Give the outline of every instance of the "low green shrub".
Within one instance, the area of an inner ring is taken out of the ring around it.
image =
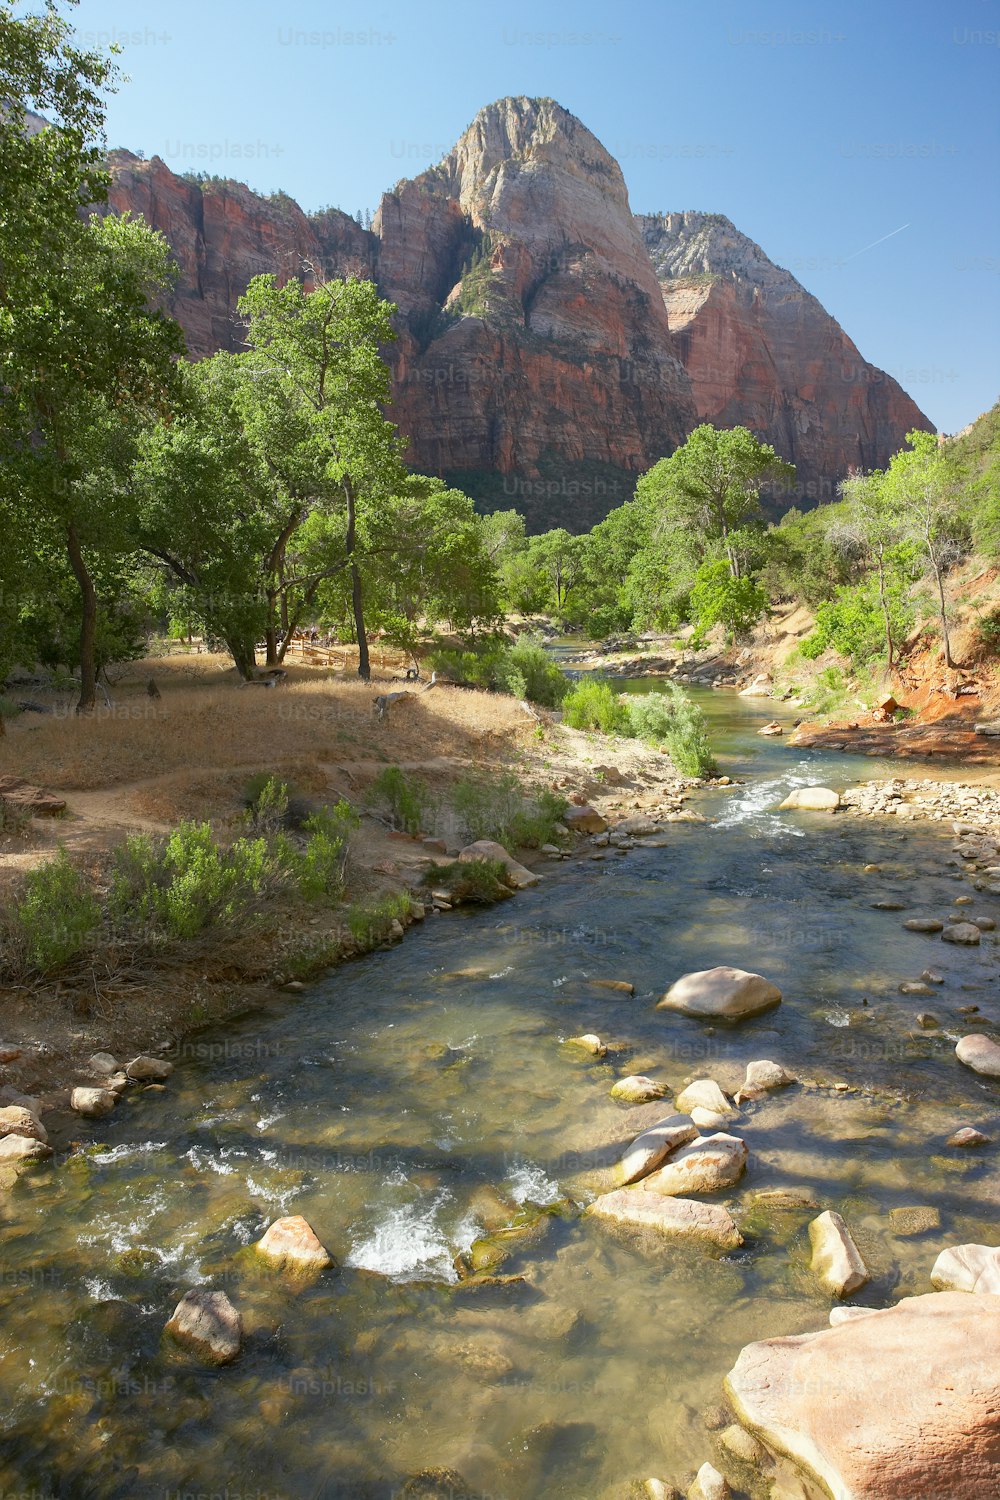
[[[981,616],[978,622],[977,629],[978,642],[983,651],[990,655],[1000,655],[1000,606]]]
[[[492,640],[476,652],[441,648],[429,654],[432,669],[458,683],[487,690],[504,692],[546,707],[557,707],[567,691],[569,680],[538,639],[526,635],[511,646]]]
[[[476,902],[486,904],[511,896],[512,891],[507,881],[506,867],[501,860],[472,860],[468,861],[455,861],[442,865],[437,865],[423,875],[423,882],[426,886],[445,890],[457,901]]]
[[[121,924],[145,923],[159,928],[169,937],[188,940],[211,926],[231,925],[245,918],[253,904],[264,895],[265,887],[280,875],[282,862],[264,838],[240,839],[226,850],[215,841],[209,823],[182,822],[162,843],[143,835],[131,836],[115,857],[108,905],[113,918]]]
[[[264,837],[272,837],[285,827],[289,806],[289,790],[287,785],[268,773],[261,773],[250,780],[246,791],[247,820],[254,833]]]
[[[403,922],[409,917],[412,903],[408,892],[391,892],[371,902],[357,904],[350,909],[347,916],[348,926],[356,947],[365,950],[375,947],[389,937],[393,920]]]
[[[308,900],[339,897],[343,893],[351,833],[361,821],[348,802],[341,800],[331,808],[312,814],[304,825],[306,840],[304,848],[291,856],[294,871],[301,894]]]
[[[609,734],[627,732],[628,718],[624,704],[609,682],[599,677],[581,678],[570,690],[563,701],[563,722],[573,728],[584,730],[597,730]]]
[[[463,835],[471,841],[490,839],[509,847],[538,847],[552,841],[567,805],[565,800],[546,790],[527,797],[517,777],[512,771],[492,775],[481,773],[474,777],[463,777],[457,782],[452,795],[452,806],[459,819]]]
[[[430,789],[420,778],[408,775],[396,766],[389,766],[378,774],[367,799],[372,806],[381,807],[397,829],[414,834],[429,826],[433,820],[436,802]]]
[[[100,908],[84,875],[72,864],[65,849],[60,847],[55,859],[31,871],[25,879],[20,899],[9,910],[12,946],[19,951],[23,967],[41,974],[49,974],[62,968],[85,951],[101,920]]]
[[[707,724],[703,712],[676,683],[666,682],[661,690],[654,693],[630,696],[625,700],[629,733],[648,742],[664,746],[678,771],[687,776],[702,777],[714,775],[718,769],[709,743]]]

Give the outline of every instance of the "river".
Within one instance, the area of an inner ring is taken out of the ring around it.
[[[426,920],[400,946],[338,969],[300,998],[184,1043],[168,1089],[133,1094],[72,1157],[25,1174],[0,1207],[0,1492],[97,1500],[206,1494],[386,1500],[422,1469],[456,1470],[476,1495],[507,1500],[609,1498],[624,1481],[654,1475],[682,1484],[714,1452],[704,1413],[722,1399],[721,1380],[747,1341],[825,1326],[830,1304],[810,1274],[807,1224],[818,1208],[776,1209],[756,1193],[791,1186],[845,1215],[874,1275],[855,1301],[877,1307],[929,1288],[929,1269],[941,1245],[996,1238],[997,1175],[986,1155],[943,1149],[958,1124],[1000,1128],[1000,1087],[968,1072],[953,1057],[964,1003],[996,1012],[996,946],[962,950],[902,929],[904,916],[946,913],[964,892],[948,827],[774,812],[788,787],[813,782],[836,786],[900,768],[793,748],[755,733],[775,705],[701,692],[724,770],[746,784],[694,797],[709,824],[671,824],[666,846],[552,867],[541,885],[500,906]],[[726,1196],[746,1239],[740,1251],[717,1259],[674,1245],[650,1256],[579,1215],[600,1170],[670,1102],[625,1109],[608,1096],[615,1077],[647,1072],[678,1090],[688,1078],[712,1075],[732,1091],[752,1058],[775,1058],[804,1082],[745,1109],[732,1127],[751,1147],[746,1179]],[[656,999],[679,974],[722,963],[751,968],[777,982],[786,997],[779,1009],[729,1030],[654,1009]],[[196,1284],[224,1288],[246,1318],[246,1348],[235,1365],[202,1370],[164,1344],[161,1330],[180,1294]],[[465,1289],[455,1281],[454,1255],[519,1205],[549,1208],[531,1240],[500,1268],[527,1283]],[[262,1273],[246,1250],[274,1217],[303,1213],[340,1266],[309,1284]],[[603,1061],[580,1055],[562,1041],[592,1030],[612,1046]],[[945,979],[929,999],[898,993],[930,963]],[[936,1209],[941,1226],[916,1233],[902,1208]],[[631,980],[635,996],[587,985],[593,977]],[[937,1031],[915,1026],[921,1007],[941,1020]],[[995,898],[978,899],[974,911],[997,915]]]

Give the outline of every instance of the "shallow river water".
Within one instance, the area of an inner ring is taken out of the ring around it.
[[[0,1209],[0,1494],[65,1497],[390,1497],[422,1469],[457,1470],[475,1495],[512,1500],[610,1496],[624,1480],[655,1475],[682,1485],[715,1450],[703,1417],[745,1342],[825,1326],[831,1302],[810,1277],[807,1225],[817,1209],[776,1210],[754,1199],[760,1189],[793,1186],[846,1216],[874,1276],[855,1301],[876,1307],[925,1289],[940,1245],[997,1238],[994,1155],[945,1150],[944,1139],[961,1123],[1000,1129],[1000,1088],[958,1065],[953,1044],[977,1023],[957,1015],[963,1003],[997,1015],[997,948],[961,949],[901,928],[906,915],[945,913],[962,893],[949,827],[773,812],[793,784],[836,785],[900,768],[790,748],[755,734],[774,705],[704,693],[724,768],[746,784],[694,798],[710,825],[672,824],[666,846],[549,868],[541,886],[497,907],[428,920],[399,946],[337,970],[302,997],[184,1044],[167,1091],[132,1094],[83,1151],[24,1175]],[[804,1083],[746,1108],[732,1128],[750,1144],[749,1171],[727,1201],[746,1239],[740,1252],[716,1259],[686,1248],[639,1249],[578,1214],[626,1143],[670,1104],[623,1108],[608,1097],[616,1076],[645,1071],[675,1087],[706,1074],[734,1090],[748,1061],[761,1056],[786,1064]],[[785,994],[779,1009],[730,1030],[655,1010],[655,999],[682,972],[728,963],[764,972]],[[205,1371],[164,1343],[161,1329],[182,1292],[202,1283],[225,1289],[246,1318],[246,1348],[236,1364]],[[339,1269],[298,1285],[259,1272],[246,1250],[274,1217],[301,1212],[337,1259]],[[452,1260],[481,1234],[531,1205],[552,1210],[501,1270],[527,1282],[467,1289],[457,1282]],[[931,964],[945,979],[929,999],[901,996],[897,986]],[[560,1044],[586,1030],[599,1033],[611,1050],[598,1062]],[[936,1208],[941,1226],[913,1235],[909,1207]],[[592,977],[632,980],[635,996],[587,985]],[[937,1032],[915,1026],[922,1007],[942,1022]],[[970,911],[998,915],[996,898],[977,899]],[[874,910],[887,897],[907,910]]]

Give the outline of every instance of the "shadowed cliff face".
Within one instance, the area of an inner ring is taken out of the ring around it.
[[[912,428],[934,428],[893,377],[866,362],[839,325],[788,271],[774,265],[759,248],[721,215],[678,213],[636,217],[658,277],[674,338],[692,382],[699,420],[720,426],[747,425],[797,466],[796,494],[804,506],[836,498],[836,484],[849,470],[882,467]]]
[[[909,427],[930,425],[894,381],[866,364],[838,325],[798,283],[718,215],[632,216],[620,168],[586,127],[552,100],[505,99],[483,109],[443,162],[385,194],[370,232],[336,209],[308,217],[284,194],[265,198],[232,181],[193,182],[175,175],[158,157],[146,162],[124,151],[113,154],[112,208],[139,212],[172,243],[181,270],[172,308],[196,357],[241,345],[234,305],[252,276],[370,276],[398,307],[399,340],[388,352],[394,370],[394,419],[410,440],[409,459],[418,470],[450,476],[485,505],[520,508],[533,530],[556,524],[583,530],[630,496],[636,475],[677,446],[700,420],[749,425],[800,466],[799,493],[806,504],[834,495],[836,481],[852,467],[884,464]]]

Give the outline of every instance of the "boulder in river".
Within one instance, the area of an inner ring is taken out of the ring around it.
[[[974,1127],[964,1126],[955,1131],[947,1140],[945,1144],[949,1147],[974,1148],[991,1143],[991,1138]]]
[[[670,1196],[682,1196],[692,1193],[712,1193],[734,1185],[744,1173],[748,1156],[747,1143],[736,1137],[722,1133],[704,1137],[700,1136],[679,1150],[661,1167],[646,1178],[644,1186],[651,1191]]]
[[[960,1039],[955,1049],[959,1061],[977,1073],[983,1076],[1000,1078],[1000,1044],[993,1038],[984,1034],[970,1034]]]
[[[788,1493],[812,1493],[819,1484],[824,1492],[848,1500],[978,1500],[1000,1493],[1000,1300],[946,1292],[906,1298],[896,1305],[815,1333],[765,1340],[746,1346],[724,1382],[738,1420],[780,1458],[800,1487]]]
[[[224,1292],[207,1288],[195,1288],[181,1298],[166,1326],[166,1332],[206,1364],[223,1365],[238,1357],[242,1344],[243,1328],[242,1318]]]
[[[621,1160],[622,1183],[626,1185],[640,1180],[659,1167],[672,1151],[696,1138],[698,1131],[693,1121],[686,1115],[674,1114],[663,1119],[643,1132],[633,1140]]]
[[[759,974],[728,966],[719,966],[712,969],[686,974],[676,981],[658,1003],[658,1008],[674,1010],[690,1015],[723,1020],[737,1020],[754,1015],[780,1004],[782,998],[780,990],[772,983]]]
[[[940,933],[943,929],[944,923],[938,919],[917,917],[908,919],[902,923],[903,927],[910,931],[928,934]]]
[[[514,859],[502,845],[492,840],[478,840],[462,849],[458,856],[459,862],[472,862],[488,860],[498,861],[504,865],[509,883],[517,889],[526,888],[538,884],[541,878]]]
[[[620,1227],[654,1231],[659,1234],[700,1242],[723,1251],[735,1250],[744,1242],[729,1212],[719,1205],[708,1204],[649,1191],[643,1182],[635,1186],[620,1188],[599,1197],[587,1208],[586,1214]]]
[[[833,812],[839,808],[841,799],[839,793],[821,786],[810,786],[793,789],[780,805],[778,810],[803,810]]]
[[[697,1079],[686,1087],[675,1099],[676,1108],[683,1113],[690,1113],[692,1109],[699,1108],[726,1117],[733,1117],[738,1113],[714,1079]]]
[[[324,1270],[334,1265],[334,1259],[322,1244],[305,1218],[296,1214],[279,1219],[271,1224],[255,1248],[260,1255],[282,1269],[300,1273]]]
[[[592,1056],[599,1057],[604,1057],[608,1049],[597,1034],[587,1033],[582,1035],[566,1039],[565,1045],[576,1048]]]
[[[839,1297],[848,1296],[868,1282],[870,1275],[843,1219],[838,1213],[827,1210],[809,1224],[809,1234],[812,1250],[811,1266],[826,1290],[832,1295]]]
[[[981,940],[981,931],[973,922],[956,922],[944,927],[941,933],[941,939],[954,944],[967,945],[978,945]]]
[[[173,1065],[167,1060],[141,1055],[128,1064],[125,1071],[130,1080],[143,1082],[148,1081],[161,1082],[169,1078],[173,1070]]]
[[[617,1081],[611,1089],[611,1097],[623,1103],[638,1105],[661,1099],[669,1092],[667,1085],[643,1075],[631,1075]]]
[[[45,1129],[33,1111],[21,1105],[8,1105],[0,1109],[0,1139],[13,1135],[33,1139],[44,1144],[48,1138]]]
[[[35,1159],[41,1159],[52,1155],[52,1148],[46,1143],[35,1138],[11,1133],[0,1138],[0,1165],[8,1165]]]
[[[790,1086],[798,1081],[796,1076],[777,1063],[767,1059],[761,1059],[750,1062],[747,1066],[745,1079],[736,1097],[737,1104],[760,1097],[770,1091]]]
[[[964,1244],[946,1249],[938,1255],[931,1272],[931,1280],[936,1289],[979,1294],[1000,1295],[1000,1248],[976,1244]]]
[[[707,1462],[701,1466],[688,1492],[689,1500],[730,1500],[732,1492],[728,1483],[722,1474],[711,1464]]]
[[[117,1102],[117,1095],[113,1090],[106,1088],[78,1087],[73,1089],[70,1098],[71,1109],[87,1118],[101,1118],[111,1113]]]

